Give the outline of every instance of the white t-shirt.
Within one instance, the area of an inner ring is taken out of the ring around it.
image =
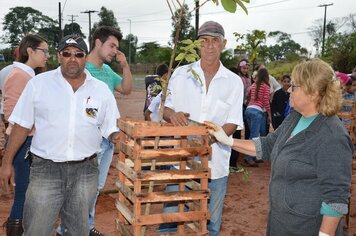
[[[151,103],[147,109],[150,111],[151,111],[150,117],[151,119],[151,121],[158,122],[160,121],[159,116],[161,100],[161,94],[163,93],[159,93],[151,102]]]
[[[100,151],[100,144],[102,140],[102,136],[106,138],[112,133],[119,130],[116,126],[117,120],[120,116],[114,96],[106,84],[92,77],[88,71],[85,71],[86,77],[84,84],[80,86],[75,93],[70,84],[63,78],[60,67],[54,70],[39,74],[29,81],[19,99],[9,119],[10,123],[15,123],[30,130],[34,124],[36,129],[34,134],[30,150],[35,154],[45,159],[49,159],[57,162],[81,160],[91,155]]]
[[[203,72],[200,66],[200,61],[176,69],[171,78],[168,85],[167,99],[164,106],[171,108],[176,112],[186,112],[190,114],[189,119],[199,122],[207,121],[211,121],[221,126],[227,123],[237,124],[239,130],[243,128],[242,104],[243,102],[243,84],[241,79],[235,74],[224,67],[221,63],[218,71],[210,83],[208,92],[207,91]],[[216,179],[228,176],[229,172],[229,160],[231,151],[231,147],[215,142],[212,146],[212,156],[209,161],[209,165],[212,174],[211,178]],[[193,75],[189,70],[191,68],[201,77],[201,82],[195,79]]]

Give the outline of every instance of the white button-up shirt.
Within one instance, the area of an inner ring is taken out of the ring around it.
[[[59,66],[56,70],[43,73],[36,76],[31,80],[27,84],[9,119],[11,123],[16,123],[21,126],[30,129],[34,125],[36,129],[33,138],[30,150],[33,153],[45,159],[49,159],[58,162],[81,160],[94,154],[99,152],[102,136],[106,138],[112,133],[119,130],[116,126],[117,120],[120,116],[114,96],[106,84],[92,77],[88,71],[85,71],[86,77],[84,84],[80,86],[75,93],[71,86],[63,77]]]
[[[190,114],[189,119],[199,122],[207,121],[211,121],[221,126],[227,123],[237,124],[239,130],[243,128],[242,104],[243,100],[243,83],[239,76],[227,69],[221,63],[218,71],[210,83],[207,91],[204,74],[200,66],[200,61],[184,66],[175,70],[169,82],[166,102],[165,106],[170,108],[177,112],[186,112]],[[212,179],[222,178],[229,174],[229,160],[231,151],[230,147],[215,142],[212,146],[212,157],[209,162],[209,166],[212,171]],[[200,76],[201,81],[195,79],[190,69],[192,69]]]

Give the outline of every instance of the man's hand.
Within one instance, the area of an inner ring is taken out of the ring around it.
[[[10,188],[9,184],[9,180],[12,186],[15,186],[14,175],[14,171],[13,166],[12,164],[8,164],[3,162],[1,167],[0,168],[0,188],[4,190],[5,192],[9,192]]]
[[[119,133],[121,132],[113,132],[115,133],[111,133],[108,138],[109,141],[115,144],[119,141]]]
[[[128,66],[127,60],[125,54],[118,50],[117,49],[116,57],[117,58],[115,58],[118,63],[119,63],[122,68],[124,68]]]
[[[175,112],[169,117],[170,119],[170,123],[171,123],[175,126],[187,126],[189,124],[188,117],[190,116],[189,113],[179,112]]]
[[[231,146],[229,147],[233,146],[233,140],[232,136],[227,136],[225,132],[222,128],[223,127],[219,126],[212,122],[206,121],[204,121],[204,123],[209,129],[209,133],[214,136],[217,140],[219,142],[226,145]]]

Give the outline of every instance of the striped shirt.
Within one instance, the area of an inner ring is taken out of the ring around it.
[[[263,112],[264,111],[270,111],[270,105],[269,98],[270,90],[270,86],[264,83],[261,84],[258,93],[258,100],[255,99],[256,89],[256,83],[255,83],[253,84],[252,84],[248,95],[249,101],[248,106],[257,106],[261,108]]]

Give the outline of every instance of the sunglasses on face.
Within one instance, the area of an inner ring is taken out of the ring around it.
[[[83,52],[77,52],[79,51],[75,52],[63,51],[59,53],[64,57],[68,57],[67,58],[72,56],[73,55],[77,58],[83,58],[86,54]]]

